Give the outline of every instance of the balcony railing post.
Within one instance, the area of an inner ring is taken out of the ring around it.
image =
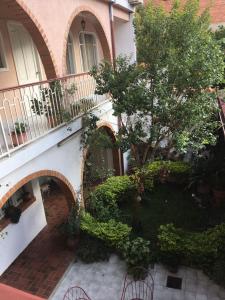
[[[0,125],[3,137],[4,143],[6,148],[6,152],[9,157],[10,155],[7,139],[5,133],[5,132],[1,116],[0,114]]]

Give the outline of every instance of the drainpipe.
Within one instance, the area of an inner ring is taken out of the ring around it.
[[[112,53],[113,65],[115,69],[116,52],[115,45],[115,40],[114,23],[113,6],[115,2],[115,0],[110,0],[109,5],[109,9],[110,25],[111,37]],[[124,173],[124,163],[123,154],[121,150],[119,148],[119,161],[120,171],[120,175],[123,175]],[[120,130],[121,126],[121,116],[118,116],[117,123],[118,121],[118,127]]]
[[[114,65],[116,57],[115,42],[114,25],[114,19],[113,10],[113,6],[115,2],[115,0],[110,0],[109,5],[109,11],[110,25],[111,37],[112,53],[113,65]]]

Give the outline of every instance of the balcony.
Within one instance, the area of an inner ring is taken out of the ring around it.
[[[83,73],[54,79],[0,90],[0,159],[8,157],[14,152],[18,150],[22,147],[53,131],[71,121],[81,116],[86,112],[91,110],[108,99],[108,95],[97,95],[94,93],[96,84],[94,79],[87,73]]]

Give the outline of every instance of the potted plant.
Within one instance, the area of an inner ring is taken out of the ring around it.
[[[18,223],[21,215],[21,209],[12,205],[8,206],[5,210],[5,217],[10,219],[12,223]]]
[[[11,132],[11,136],[12,140],[14,146],[17,146],[22,144],[27,140],[27,136],[26,131],[27,124],[22,122],[15,122],[14,126],[14,130]]]
[[[62,121],[60,101],[60,99],[62,95],[62,88],[59,81],[58,82],[57,80],[50,83],[50,87],[48,88],[42,88],[40,91],[41,98],[40,100],[36,98],[32,99],[31,101],[32,103],[31,108],[34,114],[39,115],[37,116],[45,115],[48,121],[49,127],[53,128],[60,124]]]
[[[62,231],[66,236],[66,243],[68,247],[69,248],[73,250],[77,245],[79,241],[80,229],[80,216],[79,207],[78,203],[77,203],[73,205],[66,221],[62,226]]]

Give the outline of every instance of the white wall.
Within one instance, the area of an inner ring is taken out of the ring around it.
[[[132,9],[134,8],[129,4],[128,0],[115,0],[115,3],[127,9],[133,10]]]
[[[2,231],[4,238],[0,238],[0,276],[9,266],[27,246],[35,237],[45,226],[47,224],[41,195],[38,180],[34,180],[32,183],[34,195],[36,199],[22,214],[18,224],[10,224]]]
[[[19,181],[25,177],[35,172],[42,170],[52,170],[57,171],[65,176],[72,185],[75,191],[79,191],[82,181],[82,172],[83,156],[80,142],[81,132],[78,123],[81,127],[81,120],[76,120],[70,125],[75,133],[69,140],[59,146],[57,144],[69,135],[66,126],[29,145],[15,153],[12,157],[0,163],[0,170],[4,164],[6,177],[0,179],[0,183],[4,185],[0,188],[1,196],[2,196]],[[18,224],[10,224],[0,233],[8,232],[4,239],[0,238],[0,275],[16,258],[27,246],[43,228],[46,224],[46,220],[38,180],[33,180],[32,183],[36,201],[22,213],[21,217]],[[112,115],[112,104],[108,102],[99,107],[96,113],[101,119],[102,122],[108,122],[117,132],[117,118]],[[9,186],[5,185],[10,182]]]
[[[82,160],[82,154],[80,142],[81,117],[68,125],[71,127],[71,131],[67,131],[67,126],[65,126],[52,132],[30,144],[15,152],[12,157],[4,160],[0,160],[0,184],[2,185],[0,188],[0,199],[11,188],[18,182],[25,177],[35,172],[42,170],[54,170],[63,174],[71,183],[75,190],[78,189],[81,183],[81,178],[80,171]],[[117,119],[112,114],[112,104],[108,102],[98,107],[96,113],[102,120],[110,123],[114,128],[116,132],[117,129]],[[59,147],[56,145],[66,138],[67,138],[72,134],[74,134],[71,139]]]
[[[121,55],[130,55],[132,56],[132,60],[135,61],[136,59],[136,52],[135,39],[133,23],[133,16],[131,13],[129,22],[125,22],[117,18],[114,19],[114,26],[115,38],[116,52],[116,56]]]

